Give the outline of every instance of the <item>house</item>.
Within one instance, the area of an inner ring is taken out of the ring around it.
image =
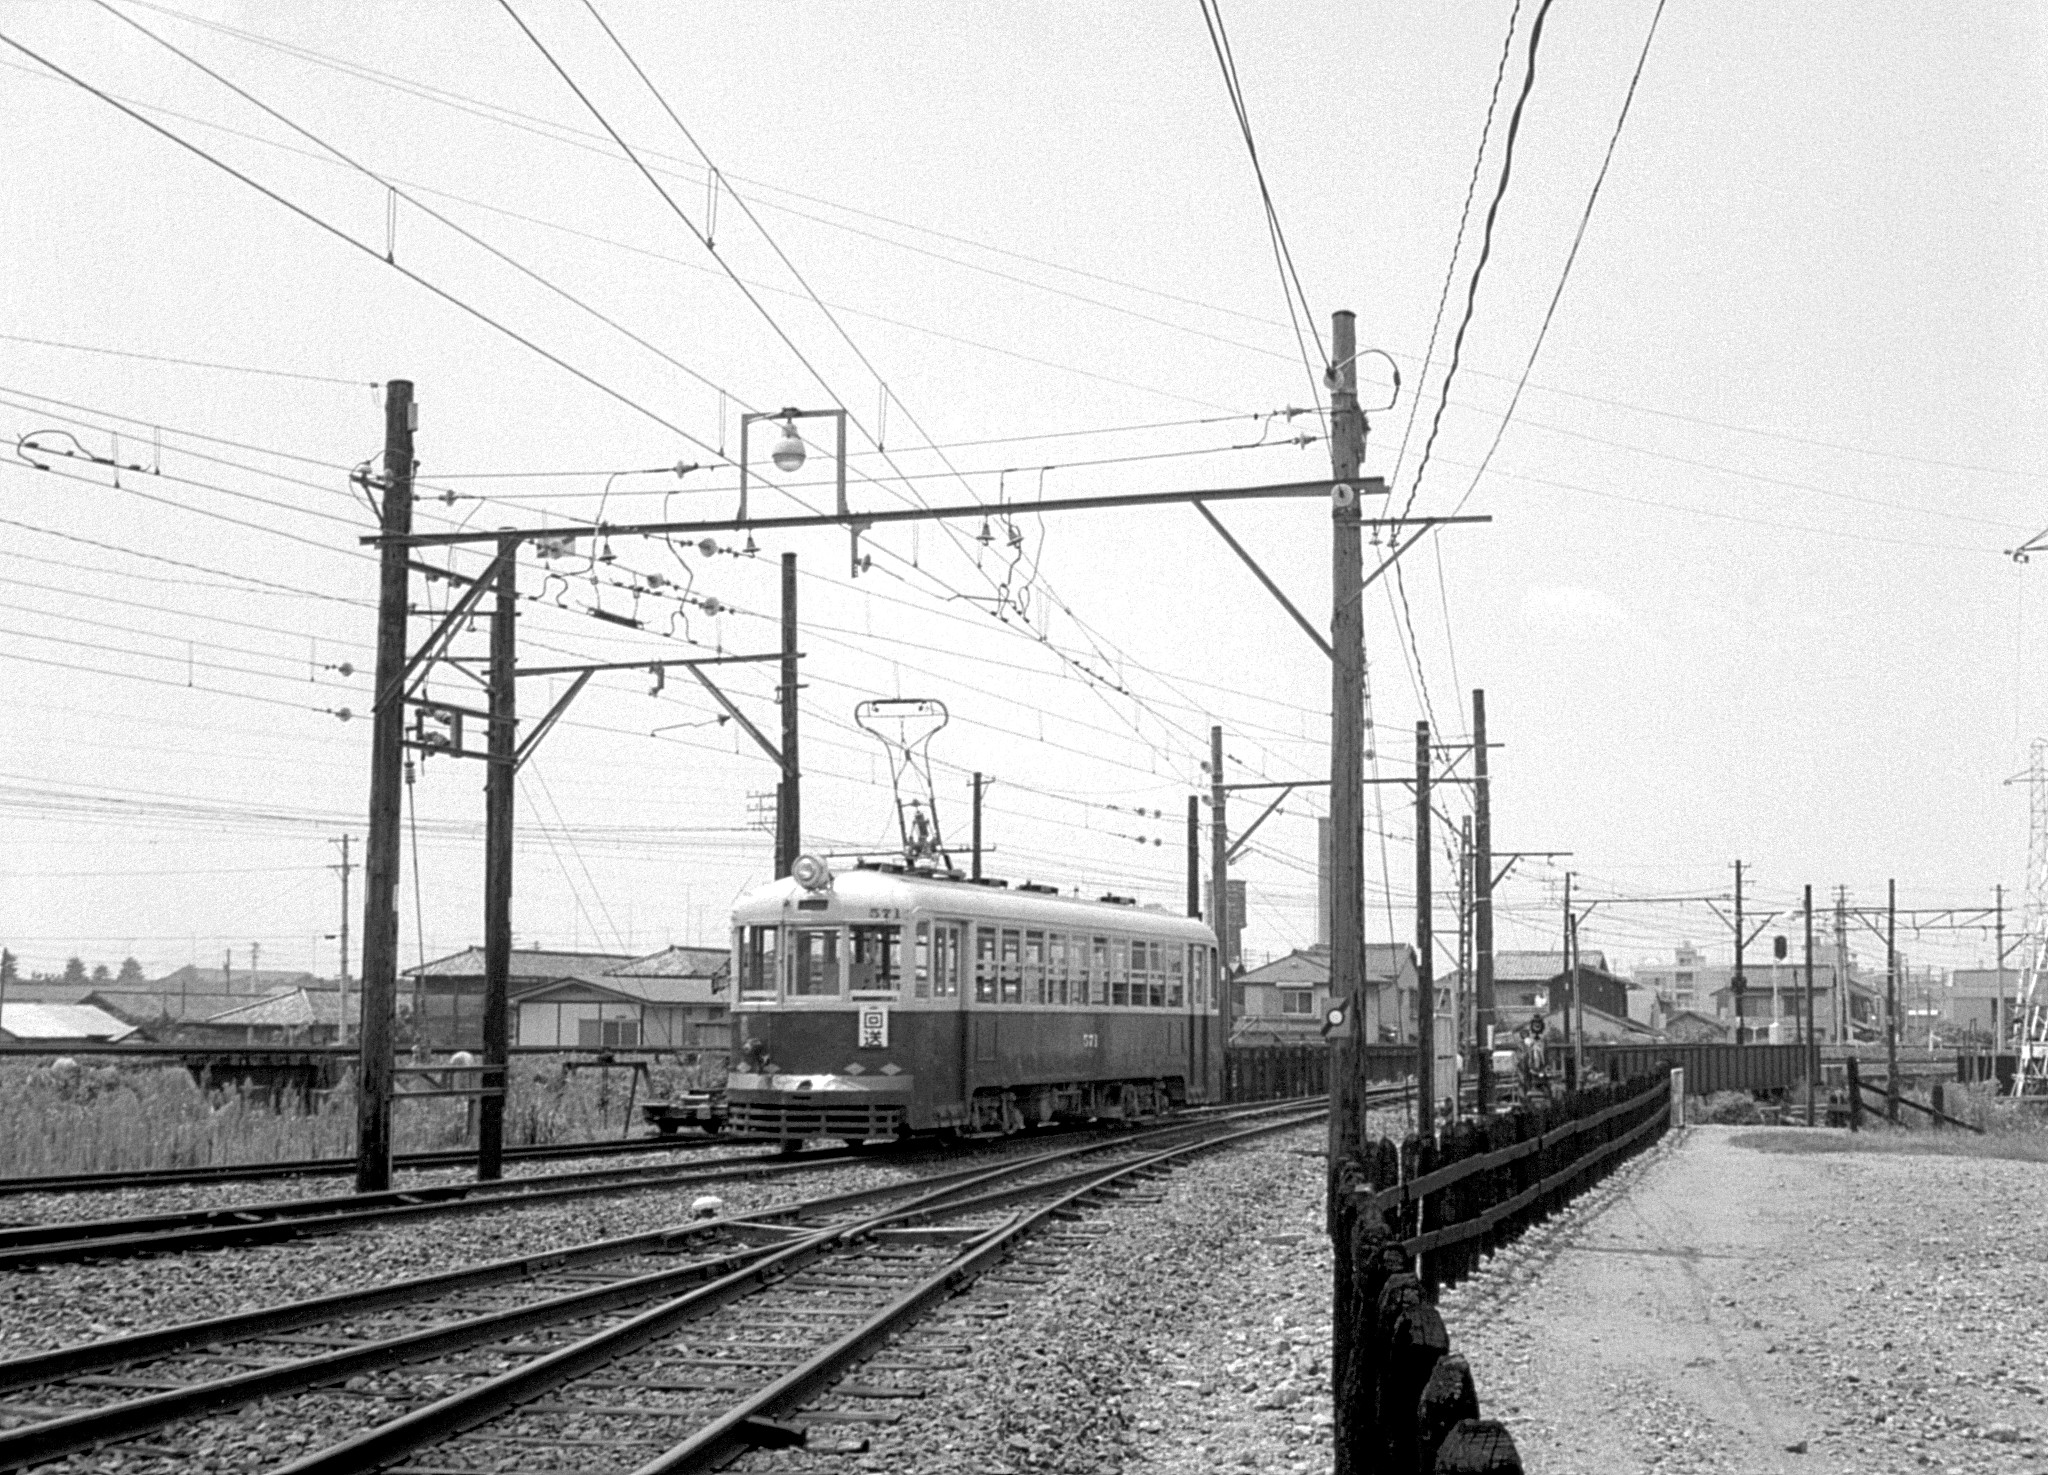
[[[0,1042],[51,1046],[96,1043],[116,1043],[136,1035],[135,1026],[91,1005],[9,1001],[0,1002]]]
[[[1319,1041],[1324,1013],[1331,999],[1329,946],[1317,943],[1243,974],[1234,982],[1232,1043],[1244,1044]],[[1418,972],[1413,951],[1408,945],[1368,943],[1365,947],[1366,996],[1360,1038],[1389,1043],[1414,1040]],[[1440,999],[1439,1014],[1446,1012]]]
[[[1934,995],[1934,1002],[1940,1013],[1940,1022],[1952,1029],[2002,1039],[2017,1016],[2016,1003],[2025,977],[2020,969],[2009,966],[2005,968],[1953,969],[1945,986]],[[2002,1020],[2005,1030],[1997,1028]]]
[[[544,1048],[645,1048],[707,1051],[722,1054],[730,1048],[731,1032],[727,1008],[730,953],[722,948],[674,946],[645,958],[633,960],[600,976],[573,976],[517,993],[514,1003],[517,1013],[516,1044]]]
[[[731,1043],[728,1011],[730,954],[726,948],[673,946],[647,956],[513,949],[507,974],[511,1040],[516,1046],[547,1049],[612,1048],[727,1052]],[[426,1045],[437,1050],[481,1047],[483,950],[472,948],[407,972],[414,981]]]
[[[299,987],[249,1001],[206,1018],[195,1027],[224,1042],[250,1046],[267,1044],[297,1045],[332,1044],[340,1041],[342,1012],[339,990]],[[360,997],[352,991],[349,998],[351,1024],[355,1023]]]
[[[484,954],[482,948],[472,947],[404,972],[411,983],[415,1027],[419,1041],[434,1050],[480,1049],[484,992]],[[632,955],[514,948],[508,964],[508,998],[515,1000],[544,987],[572,980],[601,984],[609,970],[636,961]],[[519,1022],[512,1022],[512,1038],[519,1040]]]
[[[1641,1023],[1592,1004],[1589,998],[1582,1008],[1574,1008],[1562,997],[1548,1014],[1546,1026],[1548,1038],[1554,1045],[1568,1038],[1568,1029],[1575,1032],[1582,1024],[1584,1040],[1588,1043],[1646,1044],[1659,1042],[1658,1032]]]
[[[1726,1043],[1731,1037],[1731,1029],[1727,1023],[1689,1009],[1675,1011],[1668,1016],[1664,1025],[1664,1036],[1673,1043]]]
[[[1548,1009],[1553,1002],[1552,993],[1564,985],[1566,968],[1564,954],[1559,951],[1497,950],[1493,970],[1496,1021],[1504,1028],[1517,1028],[1539,1010]],[[1588,990],[1585,1002],[1625,1018],[1628,1012],[1626,983],[1608,972],[1605,953],[1597,949],[1580,949],[1579,965]]]
[[[1721,1020],[1732,1033],[1736,1021],[1732,989],[1733,961],[1708,963],[1699,949],[1686,942],[1676,949],[1674,963],[1644,962],[1636,968],[1636,980],[1654,990],[1671,1016],[1684,1011]],[[1780,1021],[1793,1036],[1800,1032],[1793,1015],[1804,1018],[1804,957],[1778,960],[1759,944],[1760,956],[1745,957],[1746,987],[1742,1013],[1744,1026],[1768,1033]],[[1817,947],[1814,965],[1814,1013],[1816,1032],[1828,1040],[1842,1040],[1845,1021],[1836,988],[1837,960],[1831,946],[1823,957]],[[1846,966],[1847,1026],[1852,1038],[1874,1039],[1881,1033],[1880,992],[1859,979],[1852,956]]]
[[[316,980],[312,973],[296,970],[220,969],[187,965],[143,986],[149,992],[161,995],[239,995],[243,997],[262,997],[297,988],[315,986]]]

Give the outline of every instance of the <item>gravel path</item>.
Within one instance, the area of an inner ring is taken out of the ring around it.
[[[1470,1359],[1484,1412],[1509,1423],[1531,1475],[1590,1475],[1621,1470],[1756,1475],[1939,1471],[2007,1475],[2048,1469],[2048,1268],[2040,1250],[2048,1180],[2036,1162],[1846,1151],[1840,1134],[1696,1126],[1667,1141],[1503,1254],[1441,1302],[1454,1347]]]

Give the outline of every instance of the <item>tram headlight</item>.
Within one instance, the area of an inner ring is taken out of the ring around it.
[[[791,870],[791,877],[805,890],[815,892],[827,889],[831,886],[832,875],[828,865],[818,856],[806,854],[796,859]]]

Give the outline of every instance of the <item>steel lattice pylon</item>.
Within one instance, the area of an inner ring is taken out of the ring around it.
[[[2022,932],[2023,960],[2017,1003],[2018,1036],[2015,1043],[2019,1058],[2013,1081],[2015,1095],[2048,1095],[2048,992],[2042,988],[2043,971],[2048,971],[2048,740],[2036,739],[2032,745],[2027,777],[2029,798],[2029,844]]]

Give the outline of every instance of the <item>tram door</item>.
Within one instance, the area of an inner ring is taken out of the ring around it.
[[[1189,983],[1187,996],[1190,1013],[1187,1023],[1189,1096],[1191,1101],[1206,1099],[1211,1088],[1209,1072],[1210,1046],[1206,1007],[1209,983],[1204,967],[1207,952],[1199,946],[1189,945],[1186,949],[1186,973]]]

